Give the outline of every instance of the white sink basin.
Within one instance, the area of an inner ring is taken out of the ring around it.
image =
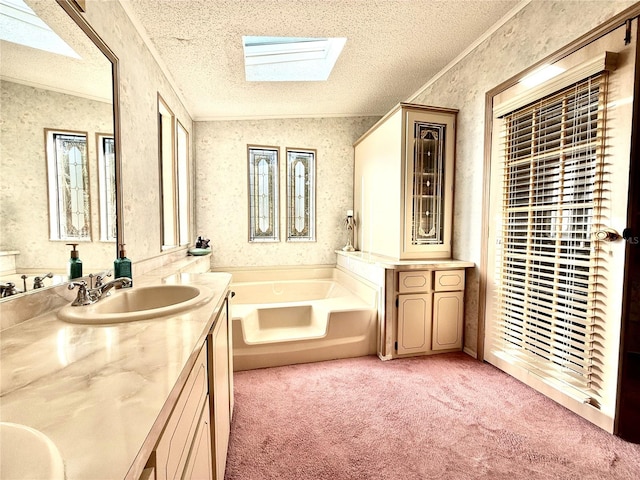
[[[43,433],[26,426],[12,423],[0,422],[0,455],[1,479],[22,480],[44,479],[51,480],[64,480],[65,476],[63,460],[55,444]]]
[[[209,300],[212,295],[207,289],[186,285],[159,285],[146,287],[137,287],[112,291],[111,295],[91,305],[85,306],[65,306],[58,311],[58,317],[62,320],[72,323],[87,324],[100,324],[119,323],[160,317],[184,311]]]

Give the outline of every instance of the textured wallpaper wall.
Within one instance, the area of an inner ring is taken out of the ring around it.
[[[480,263],[482,208],[485,93],[505,81],[588,32],[635,2],[618,0],[612,1],[549,1],[533,0],[485,41],[417,96],[412,102],[459,109],[456,152],[454,234],[454,257]],[[476,352],[478,319],[478,281],[477,270],[468,269],[465,308],[465,348],[471,352]]]
[[[332,264],[336,261],[334,250],[343,246],[347,240],[343,223],[347,208],[352,210],[353,158],[353,142],[377,121],[378,117],[351,117],[347,118],[330,118],[195,122],[196,188],[196,213],[197,234],[210,238],[213,249],[212,266],[221,267]],[[248,187],[247,144],[280,147],[280,243],[248,243]],[[285,194],[286,147],[316,149],[317,215],[317,242],[291,243],[286,242]]]
[[[92,242],[82,242],[79,246],[85,273],[96,272],[109,267],[116,255],[116,243],[100,242],[99,221],[98,163],[96,152],[96,133],[113,133],[112,104],[100,102],[5,81],[0,81],[1,100],[0,119],[0,135],[2,139],[0,155],[0,245],[3,249],[18,250],[16,265],[18,271],[26,269],[41,269],[41,274],[58,270],[65,271],[70,250],[65,241],[49,241],[48,191],[44,128],[86,132],[90,179]]]
[[[119,59],[120,79],[119,91],[120,95],[121,144],[120,156],[122,163],[122,183],[121,187],[123,199],[124,232],[127,254],[134,262],[155,257],[161,255],[160,226],[160,208],[157,109],[158,93],[188,132],[192,132],[192,120],[176,93],[142,40],[138,32],[117,0],[87,2],[86,19]]]

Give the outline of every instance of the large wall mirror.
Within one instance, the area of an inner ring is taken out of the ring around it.
[[[117,214],[119,205],[117,188],[120,171],[116,154],[119,144],[117,109],[117,59],[86,22],[73,3],[67,0],[0,0],[0,47],[2,54],[0,69],[1,110],[0,119],[0,282],[13,281],[19,291],[25,290],[21,276],[27,274],[26,289],[32,291],[34,277],[53,272],[54,278],[45,278],[44,286],[67,280],[66,271],[71,243],[77,243],[85,275],[111,269],[117,253],[118,237],[122,238],[121,217]]]

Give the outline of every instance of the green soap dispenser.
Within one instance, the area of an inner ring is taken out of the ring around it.
[[[69,243],[68,246],[72,246],[72,250],[70,253],[70,258],[68,263],[68,267],[67,271],[68,275],[68,279],[71,280],[82,277],[82,262],[79,257],[79,251],[76,250],[78,243]]]
[[[132,279],[131,286],[133,286],[132,267],[131,260],[126,257],[126,252],[124,248],[125,244],[120,244],[119,256],[114,262],[114,278],[128,277],[128,278]]]

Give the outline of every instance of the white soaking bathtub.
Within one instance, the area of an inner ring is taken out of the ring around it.
[[[231,289],[235,294],[232,300],[234,371],[376,354],[377,313],[375,300],[355,294],[334,279],[267,281],[232,283]]]

